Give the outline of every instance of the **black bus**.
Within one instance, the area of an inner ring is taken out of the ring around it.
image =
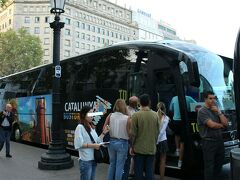
[[[102,127],[107,116],[112,110],[113,105],[116,99],[121,98],[127,101],[130,96],[134,95],[138,96],[144,93],[148,93],[151,97],[151,108],[156,111],[156,106],[159,101],[164,102],[170,115],[169,107],[172,97],[177,96],[179,102],[180,112],[184,126],[181,130],[184,136],[184,142],[185,146],[183,164],[180,169],[177,165],[178,158],[174,153],[175,149],[174,134],[168,130],[168,143],[170,148],[167,159],[167,172],[176,171],[180,172],[184,176],[190,175],[197,176],[202,173],[203,168],[200,138],[196,122],[197,112],[198,108],[202,106],[204,101],[203,96],[203,91],[208,90],[215,92],[217,98],[217,102],[219,107],[229,119],[229,125],[223,132],[226,162],[229,162],[229,153],[232,148],[238,147],[239,141],[237,135],[236,114],[234,96],[232,62],[196,45],[180,41],[168,41],[134,41],[118,43],[106,48],[61,61],[62,73],[60,94],[61,92],[61,107],[60,111],[65,134],[67,148],[73,148],[74,131],[80,118],[79,113],[82,106],[89,105],[93,107],[94,111],[103,113],[103,116],[94,116],[94,122],[96,125],[97,132],[101,132]],[[7,102],[11,103],[16,114],[13,130],[13,139],[20,140],[43,144],[48,144],[51,139],[52,103],[52,79],[53,71],[52,64],[34,68],[29,70],[4,77],[0,79],[0,104],[2,105]],[[189,96],[195,101],[187,105],[185,96]]]

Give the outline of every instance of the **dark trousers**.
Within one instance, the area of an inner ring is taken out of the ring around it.
[[[221,172],[224,159],[224,147],[223,140],[219,139],[221,140],[202,140],[203,153],[204,165],[204,176],[205,180],[213,180],[218,179],[218,177]]]
[[[6,150],[6,154],[10,154],[10,143],[11,131],[7,130],[5,130],[1,128],[0,130],[1,132],[2,138],[3,138],[0,144],[0,151],[1,151],[4,145],[4,141],[5,142]]]
[[[147,155],[135,154],[133,158],[134,158],[134,168],[135,176],[135,180],[153,180],[154,176],[153,170],[154,156],[155,155]],[[143,173],[145,169],[145,177],[144,179]]]

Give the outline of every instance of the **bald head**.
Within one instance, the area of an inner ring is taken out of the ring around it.
[[[133,96],[129,98],[129,106],[134,107],[132,108],[136,108],[138,104],[138,98],[135,96]]]
[[[12,106],[9,102],[7,105],[6,103],[6,111],[11,112],[12,110]]]

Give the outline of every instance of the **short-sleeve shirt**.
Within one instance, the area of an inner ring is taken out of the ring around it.
[[[174,96],[171,101],[169,108],[169,110],[174,112],[173,119],[174,120],[181,120],[181,117],[179,103],[178,96]],[[189,96],[185,96],[187,106],[187,110],[190,111],[190,105],[191,103],[195,103],[196,102],[193,98]]]
[[[205,139],[209,138],[214,139],[221,139],[222,137],[222,133],[221,129],[214,129],[207,126],[207,121],[210,119],[215,122],[220,123],[220,120],[217,114],[205,106],[203,106],[198,112],[197,122],[199,129],[199,131],[201,138]]]

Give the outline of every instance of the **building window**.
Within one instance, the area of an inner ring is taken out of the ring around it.
[[[34,34],[40,34],[40,27],[35,27],[34,30]]]
[[[95,36],[92,36],[92,41],[95,42]]]
[[[71,42],[70,44],[70,40],[65,40],[65,46],[70,46]]]
[[[95,26],[92,26],[92,32],[95,32]]]
[[[32,6],[30,6],[30,12],[33,12],[34,11],[34,7]]]
[[[76,37],[79,38],[80,38],[80,33],[78,32],[76,32]]]
[[[95,0],[93,4],[94,8],[97,8],[97,2]]]
[[[30,23],[30,17],[25,17],[24,19],[24,23]]]
[[[65,50],[64,53],[65,58],[66,57],[70,57],[70,51],[69,50]]]
[[[44,44],[46,45],[50,44],[50,39],[48,38],[44,38]]]
[[[66,24],[69,25],[71,24],[71,20],[68,18],[66,18],[65,21]]]
[[[87,44],[86,47],[87,50],[90,50],[90,44]]]
[[[90,41],[90,35],[88,33],[86,36],[86,40]]]
[[[47,10],[46,6],[42,6],[43,13],[44,12],[48,11]]]
[[[36,12],[40,12],[41,11],[39,6],[36,7]]]
[[[44,56],[49,56],[49,49],[44,49]]]
[[[82,33],[81,35],[81,39],[85,39],[85,33]]]
[[[106,30],[102,29],[102,34],[105,35],[105,31]]]
[[[35,23],[40,23],[40,17],[35,17]]]
[[[71,29],[65,29],[65,35],[71,35],[70,30]]]
[[[79,48],[79,42],[76,42],[76,48]]]
[[[100,43],[100,37],[97,37],[97,42]]]
[[[87,30],[90,31],[90,25],[87,25]]]
[[[80,28],[80,22],[78,20],[76,23],[76,27]]]
[[[11,25],[11,19],[9,19],[9,25]]]
[[[95,46],[93,44],[92,46],[92,50],[95,50]]]
[[[97,33],[100,33],[100,28],[98,26],[97,31]]]
[[[85,23],[82,23],[82,29],[85,29]]]
[[[28,7],[26,6],[24,6],[23,9],[24,12],[27,12],[28,11]]]
[[[48,17],[45,17],[45,23],[49,23],[49,21],[50,17],[46,16]]]
[[[49,60],[44,60],[44,64],[48,64],[49,62]]]
[[[81,48],[84,49],[85,49],[85,43],[81,43]]]
[[[44,33],[47,34],[51,33],[50,32],[50,28],[49,27],[45,27],[44,29]]]

